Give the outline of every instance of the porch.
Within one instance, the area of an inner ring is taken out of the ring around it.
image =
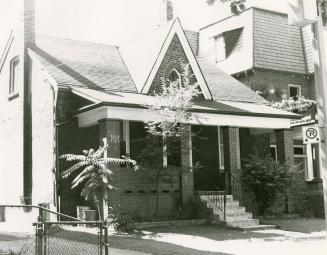
[[[156,197],[159,196],[159,218],[170,218],[177,205],[181,203],[186,204],[193,199],[194,195],[208,194],[233,195],[233,199],[239,201],[243,206],[243,192],[240,180],[240,172],[242,168],[242,160],[255,151],[262,155],[270,152],[269,132],[275,132],[278,142],[278,159],[292,160],[293,156],[292,140],[288,129],[282,129],[276,130],[228,126],[198,125],[189,125],[193,135],[183,136],[172,143],[168,143],[166,148],[159,148],[161,155],[152,162],[152,167],[144,168],[136,171],[130,167],[122,165],[114,168],[114,185],[118,190],[111,195],[112,204],[118,204],[140,220],[152,218],[155,212]],[[140,160],[153,160],[153,158],[143,155],[150,152],[145,150],[150,143],[147,137],[147,133],[143,122],[137,121],[110,119],[101,119],[94,125],[82,128],[77,120],[69,125],[62,127],[61,134],[65,135],[65,139],[60,139],[61,143],[62,153],[74,152],[78,153],[84,149],[95,148],[107,141],[110,146],[106,156],[114,157],[129,156],[133,159]],[[62,180],[60,197],[61,211],[72,215],[76,214],[76,206],[86,205],[79,195],[80,190],[70,190],[70,180]],[[158,188],[156,184],[157,173],[156,164],[167,164],[167,170],[163,170],[160,175]],[[181,167],[189,168],[191,171],[183,171],[181,183],[177,172],[172,169]],[[157,153],[154,157],[158,157]]]

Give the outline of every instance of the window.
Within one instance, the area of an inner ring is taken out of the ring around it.
[[[174,69],[170,71],[169,76],[169,81],[173,82],[177,82],[177,83],[181,84],[181,74],[175,69]]]
[[[19,60],[17,57],[13,59],[10,64],[10,75],[9,92],[9,96],[12,96],[17,94],[19,81]]]
[[[312,179],[312,175],[309,171],[308,165],[307,154],[307,149],[305,145],[295,145],[293,146],[294,154],[294,158],[295,164],[299,165],[304,171],[306,180],[308,180]]]
[[[295,99],[293,100],[298,100],[301,96],[301,87],[300,85],[296,85],[290,84],[288,85],[289,97]]]
[[[277,160],[277,146],[275,145],[270,145],[270,156],[273,160],[277,162],[278,158]]]
[[[238,28],[236,29],[230,30],[218,35],[218,36],[214,37],[215,41],[216,62],[219,62],[224,60],[230,56],[234,53],[240,51],[242,47],[243,39],[243,28]]]

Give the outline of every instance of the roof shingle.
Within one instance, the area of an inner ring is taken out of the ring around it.
[[[36,46],[31,48],[38,56],[42,62],[59,85],[85,87],[93,89],[132,92],[138,92],[123,61],[116,46],[113,46],[56,38],[44,36],[37,36],[36,41]]]
[[[268,102],[245,85],[224,72],[215,65],[205,58],[201,58],[197,58],[197,59],[211,93],[214,100],[222,100],[242,102],[247,102],[263,104],[267,104]]]

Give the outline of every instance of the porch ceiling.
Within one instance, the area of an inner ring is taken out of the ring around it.
[[[297,119],[298,115],[272,108],[266,105],[241,102],[225,101],[208,101],[195,102],[191,110],[196,116],[188,124],[198,124],[220,126],[233,126],[257,128],[268,128],[273,129],[290,128],[290,119]],[[75,115],[79,121],[79,126],[84,127],[97,124],[98,120],[106,118],[136,121],[146,121],[152,118],[155,113],[151,113],[144,108],[144,103],[149,104],[157,99],[151,96],[139,94],[118,92],[109,92],[78,88],[71,91],[77,95],[91,100],[95,104],[79,109]]]

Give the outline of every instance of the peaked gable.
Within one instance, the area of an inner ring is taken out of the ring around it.
[[[186,56],[185,52],[177,35],[175,34],[170,44],[164,57],[156,74],[148,91],[148,94],[152,94],[156,92],[161,92],[161,87],[165,85],[165,81],[169,80],[172,71],[176,71],[180,74],[184,73],[184,68],[189,68],[189,72],[188,76],[191,83],[194,84],[197,80],[194,75],[193,69],[189,67],[189,62]],[[200,87],[201,92],[203,93],[201,89]]]
[[[160,67],[170,45],[173,39],[177,37],[193,72],[195,77],[198,82],[205,99],[212,99],[210,91],[206,83],[192,50],[179,21],[179,19],[176,19],[172,22],[170,22],[159,28],[153,32],[133,42],[119,48],[121,54],[127,67],[128,68],[135,83],[139,91],[144,94],[149,93],[150,88]]]

